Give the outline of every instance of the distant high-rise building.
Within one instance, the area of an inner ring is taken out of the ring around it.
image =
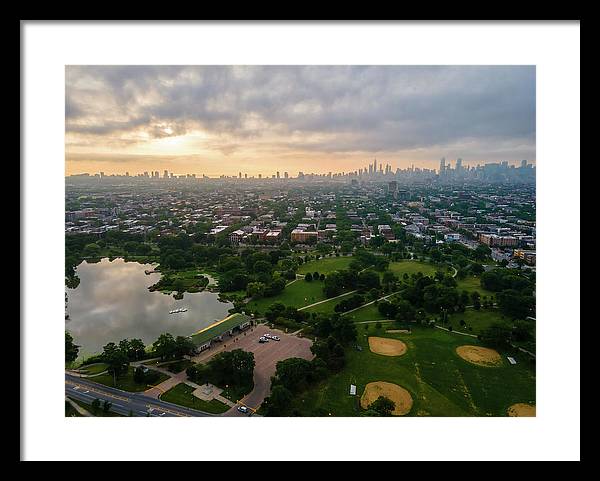
[[[245,180],[246,179],[248,178],[248,174],[246,172],[244,175]]]
[[[285,172],[284,173],[284,178],[287,179],[289,178],[289,175],[287,171]]]
[[[378,160],[374,159],[373,169],[374,173],[377,173],[377,161]]]
[[[242,175],[241,170],[238,174],[238,178],[241,179],[242,177]]]
[[[258,178],[261,179],[262,179],[262,174],[258,174]]]
[[[276,178],[279,179],[280,179],[280,173],[278,170],[276,173]]]
[[[439,173],[440,177],[442,175],[444,175],[446,168],[445,157],[442,157],[440,161]]]
[[[168,172],[167,170],[164,170],[163,177],[165,179],[167,179],[169,177]]]
[[[527,160],[522,160],[521,163],[521,168],[527,168]]]
[[[458,158],[456,162],[456,169],[457,173],[461,171],[462,167],[462,159],[460,158]]]
[[[129,173],[128,170],[125,174],[126,177],[129,177]]]

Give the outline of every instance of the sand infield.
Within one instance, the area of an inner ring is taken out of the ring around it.
[[[502,359],[499,353],[492,349],[479,346],[465,345],[456,348],[456,352],[460,357],[469,362],[480,366],[491,367],[497,367],[502,363]]]
[[[399,340],[387,338],[373,337],[368,337],[369,346],[370,350],[375,353],[382,355],[389,356],[400,356],[406,353],[407,349],[406,344]]]
[[[380,396],[384,396],[393,401],[396,405],[391,415],[399,416],[404,415],[409,413],[412,407],[413,401],[411,394],[405,389],[398,385],[387,382],[379,381],[369,383],[366,385],[360,401],[362,408],[367,409],[369,405],[375,401]]]
[[[516,417],[536,417],[536,409],[535,405],[532,405],[524,403],[517,403],[510,406],[507,411],[509,416]]]

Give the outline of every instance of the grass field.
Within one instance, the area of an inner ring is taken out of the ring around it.
[[[457,279],[457,288],[459,292],[466,291],[470,293],[477,290],[482,298],[485,294],[489,298],[495,295],[495,293],[482,288],[480,281],[480,277],[476,276],[469,276],[463,279]]]
[[[333,298],[323,303],[303,310],[305,312],[312,313],[316,312],[317,313],[332,314],[336,311],[334,310],[336,305],[341,302],[345,299],[352,296],[352,294],[348,294],[348,297],[344,296],[344,297]]]
[[[133,378],[134,368],[129,366],[127,374],[117,379],[116,386],[113,381],[113,377],[109,373],[88,379],[91,381],[126,391],[133,392],[139,392],[147,390],[150,387],[146,384],[139,384],[135,382]],[[159,372],[159,379],[153,384],[158,384],[169,378],[169,376]]]
[[[393,272],[397,277],[401,278],[405,273],[409,275],[414,274],[421,271],[423,275],[432,276],[439,269],[431,264],[423,262],[410,260],[404,260],[406,261],[394,262],[389,263],[389,270]]]
[[[104,363],[96,363],[87,365],[81,367],[80,370],[82,374],[91,375],[98,374],[104,371],[108,368],[108,364]]]
[[[305,416],[356,416],[360,414],[359,400],[367,383],[377,381],[385,381],[400,385],[410,392],[414,402],[409,416],[506,416],[506,411],[510,405],[519,402],[535,403],[535,373],[527,356],[511,353],[518,361],[517,365],[509,365],[504,356],[501,367],[489,368],[472,365],[455,355],[455,347],[466,344],[478,344],[477,340],[431,328],[413,327],[412,334],[389,334],[384,331],[390,326],[386,324],[377,330],[372,323],[367,334],[360,325],[358,343],[362,348],[362,352],[350,347],[346,351],[346,366],[340,373],[333,375],[295,398],[292,408]],[[390,357],[374,354],[369,350],[367,336],[379,336],[402,340],[409,347],[405,355],[398,357]],[[357,396],[349,396],[349,384],[357,385]]]
[[[312,273],[316,271],[320,273],[328,274],[334,271],[346,269],[354,258],[350,256],[345,257],[339,256],[341,257],[332,257],[324,258],[303,264],[299,267],[297,273],[300,274]]]
[[[510,325],[510,321],[502,315],[498,309],[484,309],[476,310],[468,307],[464,313],[454,313],[449,316],[449,323],[443,327],[452,326],[453,330],[474,334],[478,334],[494,323],[500,323]],[[460,320],[464,320],[467,326],[466,327],[461,327]],[[473,329],[469,330],[469,326]]]
[[[280,302],[287,306],[299,308],[326,299],[323,290],[323,282],[319,281],[308,282],[302,279],[298,279],[285,288],[279,295],[271,297],[250,301],[247,307],[253,310],[258,309],[262,315],[270,305],[276,302]]]
[[[194,388],[183,383],[180,383],[161,395],[160,399],[164,401],[174,403],[182,406],[215,414],[220,414],[230,409],[229,406],[217,400],[205,401],[198,398],[193,395]]]

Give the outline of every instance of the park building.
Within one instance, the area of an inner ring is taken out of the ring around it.
[[[223,342],[228,337],[232,337],[238,333],[243,331],[251,326],[254,321],[250,317],[240,313],[235,313],[225,318],[216,322],[209,326],[198,331],[191,335],[192,341],[196,347],[197,351],[201,352],[211,347],[214,343]]]

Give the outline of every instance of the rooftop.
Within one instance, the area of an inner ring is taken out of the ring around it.
[[[191,338],[195,345],[199,346],[214,338],[219,336],[240,325],[251,320],[249,317],[240,313],[235,313],[215,323],[192,334]]]

